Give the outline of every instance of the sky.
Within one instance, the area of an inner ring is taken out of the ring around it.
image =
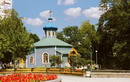
[[[68,26],[76,26],[74,25],[80,26],[83,21],[88,20],[89,20],[91,24],[97,24],[98,22],[98,20],[101,14],[103,14],[103,11],[99,11],[99,7],[98,7],[100,3],[100,0],[13,0],[13,8],[18,12],[19,16],[25,18],[23,19],[24,25],[27,29],[30,32],[38,35],[41,40],[44,36],[44,34],[43,27],[48,23],[47,19],[49,16],[49,10],[53,11],[52,12],[52,16],[54,20],[54,24],[57,26],[58,30],[58,31],[62,31],[62,29]]]

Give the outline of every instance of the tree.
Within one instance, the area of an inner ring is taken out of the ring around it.
[[[80,27],[80,33],[82,36],[80,44],[80,48],[79,53],[80,51],[81,57],[82,57],[86,59],[90,59],[91,58],[90,54],[91,56],[90,52],[91,53],[95,54],[93,53],[97,48],[97,46],[99,42],[99,39],[95,29],[95,26],[89,23],[89,21],[86,21],[82,22],[82,23]]]
[[[76,66],[78,68],[86,66],[88,64],[89,64],[91,63],[87,61],[89,60],[84,60],[86,59],[79,57],[81,56],[70,56],[69,58],[69,62],[71,66],[71,67],[75,68]],[[91,61],[91,60],[90,59],[90,61]]]
[[[21,58],[25,59],[29,52],[31,48],[32,42],[33,44],[33,39],[30,38],[30,33],[27,32],[25,27],[24,27],[22,22],[22,18],[20,18],[18,17],[18,13],[14,10],[12,10],[11,15],[2,19],[0,25],[0,35],[3,35],[3,39],[2,44],[4,44],[6,41],[6,43],[7,44],[3,45],[0,44],[1,47],[2,45],[2,47],[1,51],[2,49],[3,58],[1,60],[2,63],[8,63],[12,61],[15,65],[17,59]],[[6,47],[7,46],[6,50],[4,47]]]
[[[130,20],[129,22],[130,14],[130,1],[128,0],[102,0],[101,3],[101,4],[105,4],[104,3],[110,7],[107,11],[107,12],[102,15],[99,20],[99,25],[98,32],[100,36],[100,41],[99,50],[100,60],[100,64],[102,61],[102,66],[106,67],[107,68],[111,66],[116,66],[117,68],[126,69],[130,69],[129,62],[127,61],[130,61],[130,53],[129,48],[130,50],[130,43],[129,45],[130,40],[128,39],[130,36]],[[104,6],[103,7],[104,9]]]
[[[73,46],[78,52],[81,56],[83,58],[87,59],[91,59],[90,53],[91,45],[93,48],[93,52],[95,48],[96,49],[97,49],[98,41],[98,37],[96,33],[96,31],[94,25],[92,25],[88,22],[90,21],[85,21],[81,24],[80,28],[76,26],[69,26],[63,29],[63,31],[59,33],[57,37],[62,40],[68,43],[73,45]]]
[[[66,41],[66,38],[62,35],[64,35],[62,30],[61,32],[57,32],[56,37],[57,35],[57,38],[63,41]]]
[[[57,64],[58,68],[62,62],[63,64],[63,61],[62,61],[60,56],[55,55],[51,55],[50,58],[51,67],[52,66],[56,66]]]
[[[3,51],[4,52],[9,51],[8,46],[9,48],[9,41],[7,37],[5,35],[1,34],[0,35],[0,59],[4,57]]]
[[[78,26],[67,26],[69,27],[63,28],[63,31],[58,33],[57,39],[58,38],[70,44],[72,44],[75,48],[78,43],[80,39],[79,29]]]
[[[38,42],[40,40],[38,36],[35,34],[30,33],[30,37],[35,41],[33,42]]]

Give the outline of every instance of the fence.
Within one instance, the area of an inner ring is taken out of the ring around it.
[[[84,75],[86,71],[87,70],[82,69],[84,70],[78,69],[53,69],[49,68],[43,69],[38,69],[33,68],[29,69],[0,69],[0,73],[53,73],[66,74],[71,74]]]

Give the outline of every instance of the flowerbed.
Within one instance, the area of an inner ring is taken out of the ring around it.
[[[26,74],[14,73],[14,74],[6,76],[0,76],[0,82],[43,82],[44,81],[57,79],[57,75],[49,75],[37,74],[33,74],[29,73],[31,74]]]

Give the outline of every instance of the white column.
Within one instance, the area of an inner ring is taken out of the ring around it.
[[[47,37],[48,39],[49,32],[47,30]]]
[[[62,59],[63,55],[64,54],[61,54],[61,60],[64,60]]]
[[[28,67],[27,60],[28,60],[26,56],[26,69]]]
[[[52,30],[51,31],[51,39],[53,37]]]
[[[36,47],[34,48],[35,50],[35,62],[34,60],[35,63],[35,67],[36,65]]]
[[[55,54],[56,56],[56,51],[57,49],[55,45],[55,47]]]

